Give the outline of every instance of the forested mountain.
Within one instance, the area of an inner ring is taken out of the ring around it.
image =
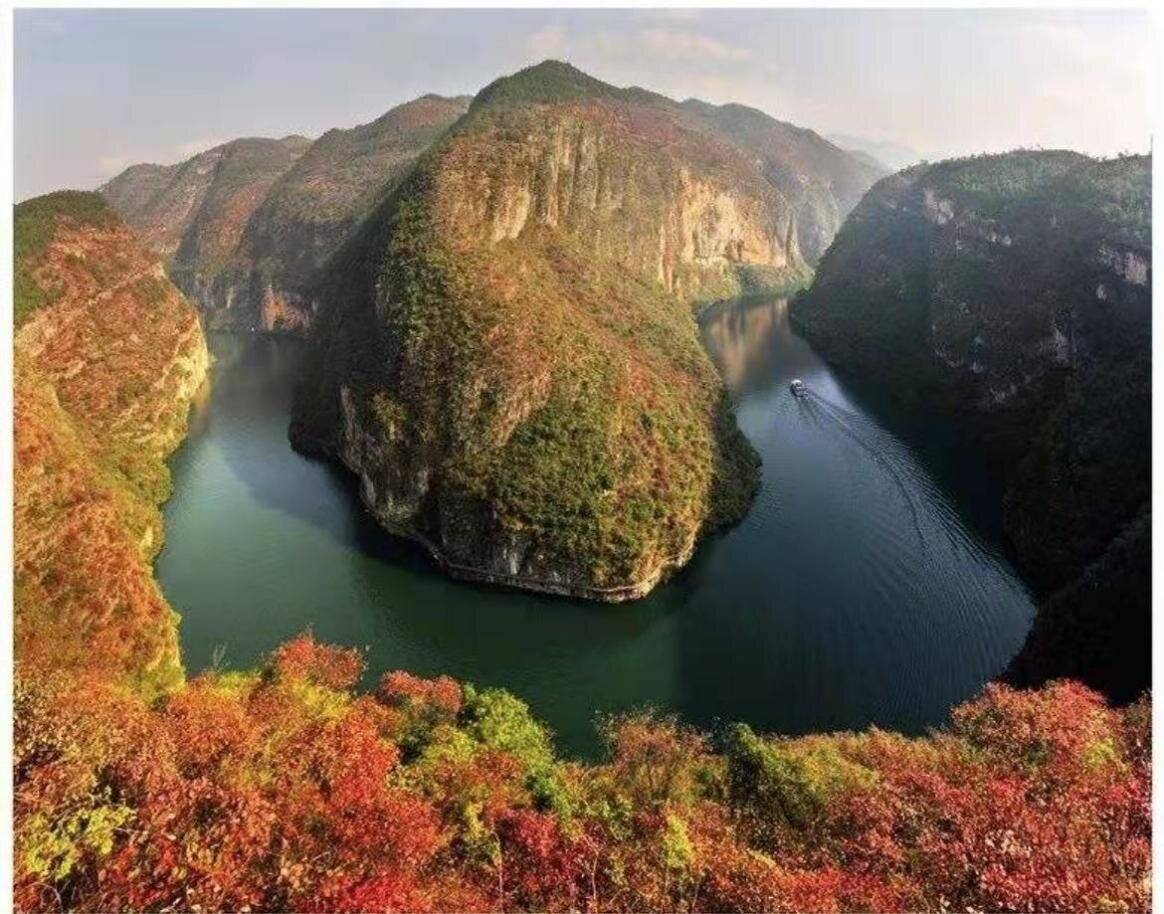
[[[1006,480],[1003,522],[1021,570],[1041,598],[1041,609],[1029,642],[1011,672],[1022,683],[1069,674],[1127,700],[1149,684],[1150,404],[1151,354],[1151,160],[1142,156],[1099,161],[1071,152],[1017,152],[917,166],[879,182],[855,211],[822,261],[811,289],[794,302],[793,315],[805,336],[836,365],[891,387],[914,406],[960,417],[972,440],[991,457]]]
[[[105,201],[97,194],[65,191],[24,202],[15,210],[17,321],[14,349],[15,386],[14,445],[15,633],[18,662],[29,669],[81,668],[139,685],[147,692],[172,685],[182,678],[174,616],[152,577],[152,561],[164,541],[158,504],[169,496],[169,474],[163,460],[184,437],[189,402],[205,376],[209,359],[196,312],[167,279],[157,258],[144,251]]]
[[[756,457],[733,423],[719,379],[698,342],[692,308],[703,302],[802,284],[811,273],[802,238],[818,244],[873,178],[869,171],[820,138],[745,108],[679,103],[640,89],[619,89],[552,60],[497,81],[480,92],[464,118],[422,159],[320,284],[321,318],[314,361],[303,381],[293,434],[297,445],[336,456],[360,477],[365,502],[387,528],[420,540],[453,575],[612,601],[640,596],[689,558],[704,532],[742,516],[757,481]]]

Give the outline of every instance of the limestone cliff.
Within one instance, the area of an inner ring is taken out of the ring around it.
[[[317,293],[323,305],[311,360],[297,396],[292,438],[299,447],[335,456],[359,476],[363,500],[386,528],[421,541],[453,575],[610,601],[640,597],[689,559],[701,535],[744,512],[758,479],[755,455],[735,426],[720,382],[699,344],[691,309],[699,303],[803,282],[811,272],[800,248],[798,200],[790,198],[759,156],[704,113],[639,89],[616,89],[563,64],[548,62],[482,89],[467,113],[419,163],[329,271]]]
[[[970,434],[995,462],[1007,485],[1002,518],[1020,568],[1043,601],[1032,639],[1013,670],[1024,682],[1060,675],[1076,675],[1125,698],[1147,683],[1150,423],[1150,313],[1151,307],[1150,158],[1138,156],[1099,162],[1068,152],[1017,153],[918,166],[881,181],[853,213],[822,262],[811,290],[793,303],[793,319],[817,348],[843,369],[881,380],[904,399],[961,418]]]
[[[310,147],[309,139],[293,136],[280,139],[243,138],[221,145],[172,166],[134,165],[98,190],[134,229],[147,247],[162,257],[172,280],[202,309],[213,326],[251,327],[257,318],[254,311],[224,275],[234,258],[246,225],[277,179]]]
[[[158,504],[169,495],[169,475],[164,460],[184,437],[188,405],[205,378],[209,359],[197,312],[168,280],[158,259],[142,250],[121,221],[96,193],[62,192],[31,200],[15,208],[18,329],[15,336],[15,477],[14,522],[17,654],[38,669],[112,669],[148,689],[166,688],[182,676],[173,614],[152,578],[151,562],[163,542]]]

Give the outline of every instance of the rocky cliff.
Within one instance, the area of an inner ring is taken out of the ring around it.
[[[151,562],[163,542],[158,504],[169,495],[169,476],[164,459],[184,437],[188,405],[205,378],[209,359],[197,313],[166,277],[158,259],[142,250],[121,221],[96,193],[60,192],[22,203],[15,211],[17,325],[14,348],[15,386],[15,628],[18,657],[36,669],[91,669],[123,675],[148,691],[173,685],[182,678],[174,616],[152,578]]]
[[[229,328],[301,331],[311,322],[313,305],[305,295],[319,268],[332,256],[423,150],[467,109],[468,98],[448,99],[430,95],[397,107],[371,123],[346,130],[330,130],[314,142],[301,137],[235,140],[174,166],[139,165],[131,167],[100,189],[110,202],[141,235],[150,249],[165,257],[171,279],[198,305],[210,325]]]
[[[1011,671],[1022,682],[1062,675],[1078,676],[1123,699],[1148,684],[1151,244],[1150,235],[1150,158],[1137,156],[1099,162],[1070,152],[1022,152],[918,166],[881,181],[858,206],[823,259],[812,288],[793,303],[793,319],[818,349],[843,369],[879,380],[917,405],[960,417],[972,437],[994,460],[1007,485],[1002,518],[1020,568],[1042,601],[1031,640]]]

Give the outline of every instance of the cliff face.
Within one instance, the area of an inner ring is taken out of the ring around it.
[[[215,147],[178,164],[166,166],[147,164],[131,166],[98,190],[135,231],[149,249],[166,259],[175,257],[189,269],[197,260],[201,243],[219,243],[218,256],[237,240],[243,224],[271,185],[311,144],[306,138],[293,136],[278,140],[258,138],[240,139]]]
[[[314,142],[301,137],[235,140],[174,166],[133,165],[100,190],[142,237],[149,247],[167,259],[168,270],[175,283],[198,305],[209,325],[227,328],[303,331],[311,322],[314,306],[306,294],[320,267],[335,253],[416,157],[467,109],[468,100],[426,96],[393,109],[374,122],[347,130],[331,130]]]
[[[881,181],[854,212],[823,260],[811,290],[794,302],[793,317],[811,342],[838,366],[884,382],[919,404],[959,416],[998,464],[1005,480],[1004,525],[1022,570],[1043,601],[1030,641],[1011,672],[1023,682],[1073,674],[1125,698],[1147,684],[1150,421],[1150,158],[1138,157],[1099,162],[1071,153],[1014,153],[917,167]]]
[[[206,312],[209,322],[216,325],[250,327],[256,314],[245,302],[236,302],[237,291],[225,276],[249,219],[274,184],[311,145],[307,138],[292,136],[280,140],[247,138],[226,143],[172,166],[139,165],[131,167],[98,190],[137,232],[147,248],[164,258],[169,275],[178,286]]]
[[[158,505],[170,492],[165,458],[184,437],[188,406],[206,375],[209,359],[197,313],[165,276],[160,261],[140,248],[126,227],[98,195],[66,191],[31,200],[15,208],[17,272],[18,324],[15,340],[15,480],[14,521],[17,654],[35,669],[91,669],[113,671],[151,690],[171,686],[182,677],[174,617],[152,577],[151,563],[163,541]]]
[[[689,99],[684,107],[752,155],[764,177],[779,189],[792,205],[795,215],[798,248],[809,265],[816,266],[846,217],[873,183],[888,172],[885,168],[867,159],[841,149],[812,131],[773,119],[754,109],[734,103],[717,107]]]
[[[318,292],[323,307],[313,356],[298,392],[292,436],[298,446],[335,456],[359,476],[363,500],[387,528],[422,541],[446,569],[459,576],[610,601],[639,597],[690,558],[700,535],[743,514],[758,479],[756,456],[734,425],[720,382],[698,341],[692,304],[801,281],[809,274],[798,244],[795,207],[744,148],[676,102],[637,89],[617,90],[563,64],[547,63],[494,83],[479,94],[465,117],[424,157],[331,270]]]

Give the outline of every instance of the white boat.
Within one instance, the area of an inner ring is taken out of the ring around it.
[[[798,378],[791,380],[790,386],[790,390],[793,395],[797,397],[802,397],[806,395],[808,391],[803,382]]]

